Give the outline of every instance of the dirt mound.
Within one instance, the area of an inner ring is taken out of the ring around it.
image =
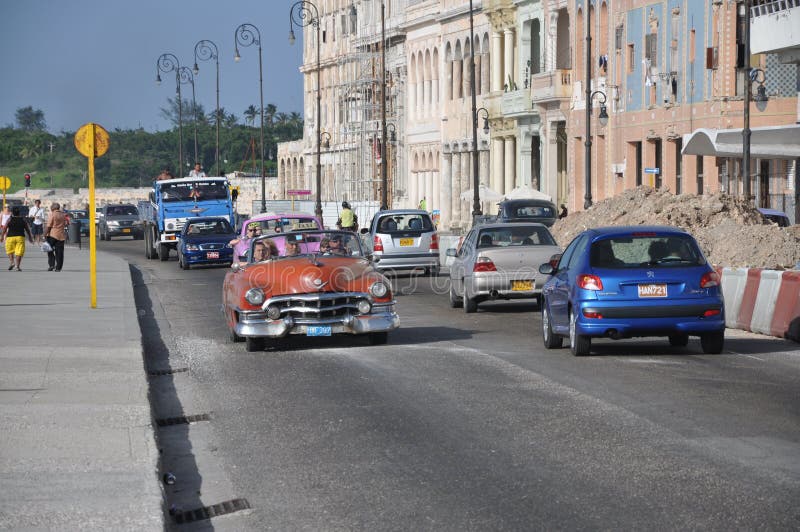
[[[676,226],[690,232],[698,241],[709,261],[716,266],[727,267],[760,267],[772,269],[782,269],[791,268],[800,263],[800,226],[781,228],[764,220],[759,212],[740,198],[721,193],[707,195],[673,194],[667,190],[641,186],[609,199],[596,203],[589,210],[569,214],[566,218],[559,220],[552,228],[552,234],[563,248],[580,232],[591,227],[647,224]]]

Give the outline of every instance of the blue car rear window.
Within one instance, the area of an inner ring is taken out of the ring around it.
[[[617,236],[594,241],[590,248],[590,266],[600,268],[629,268],[646,267],[651,268],[696,266],[705,264],[706,262],[694,239],[687,235],[653,235],[647,234],[638,236]]]

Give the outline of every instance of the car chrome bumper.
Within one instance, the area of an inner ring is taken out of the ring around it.
[[[425,268],[430,268],[439,269],[440,266],[439,253],[415,253],[413,254],[403,255],[393,254],[389,255],[375,254],[374,256],[375,260],[374,264],[375,268],[379,270]]]
[[[545,279],[517,278],[515,276],[503,275],[490,275],[482,274],[480,275],[474,275],[468,278],[469,286],[467,290],[472,297],[479,296],[487,296],[505,299],[516,299],[535,298],[541,294]],[[511,287],[513,281],[533,281],[533,290],[513,290]]]
[[[370,314],[350,314],[340,317],[325,319],[297,319],[289,316],[275,320],[268,320],[264,312],[241,312],[239,320],[236,324],[234,330],[237,335],[244,337],[263,337],[278,338],[290,335],[306,335],[308,326],[330,325],[332,334],[351,334],[355,335],[390,331],[399,327],[399,317],[395,311],[394,303],[387,304],[375,304]]]

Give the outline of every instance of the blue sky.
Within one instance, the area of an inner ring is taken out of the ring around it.
[[[264,103],[274,103],[280,112],[303,112],[302,77],[298,69],[302,60],[302,32],[296,29],[297,43],[289,46],[289,9],[294,1],[280,0],[0,0],[0,126],[14,125],[16,109],[27,106],[43,110],[49,132],[76,131],[83,123],[96,122],[110,130],[142,127],[149,131],[169,129],[159,110],[175,92],[174,74],[162,74],[162,85],[155,84],[157,58],[166,51],[175,54],[183,66],[193,67],[195,43],[204,39],[214,41],[219,48],[220,76],[220,105],[241,119],[248,105],[259,106],[258,50],[256,46],[240,47],[241,62],[234,62],[234,32],[241,23],[252,23],[260,30],[263,52]],[[201,72],[195,79],[196,100],[209,112],[215,109],[215,65],[213,61],[197,62]],[[191,99],[191,84],[182,85],[183,99]]]

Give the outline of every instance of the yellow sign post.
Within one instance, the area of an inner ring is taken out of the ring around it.
[[[8,177],[4,176],[0,176],[0,189],[2,189],[2,208],[5,209],[6,205],[6,193],[7,189],[11,187],[11,181]]]
[[[109,145],[109,133],[101,126],[94,123],[87,123],[79,128],[75,135],[74,142],[76,149],[83,155],[88,158],[89,215],[90,243],[90,275],[91,297],[91,308],[97,308],[96,263],[95,189],[94,159],[103,155],[107,152]]]

